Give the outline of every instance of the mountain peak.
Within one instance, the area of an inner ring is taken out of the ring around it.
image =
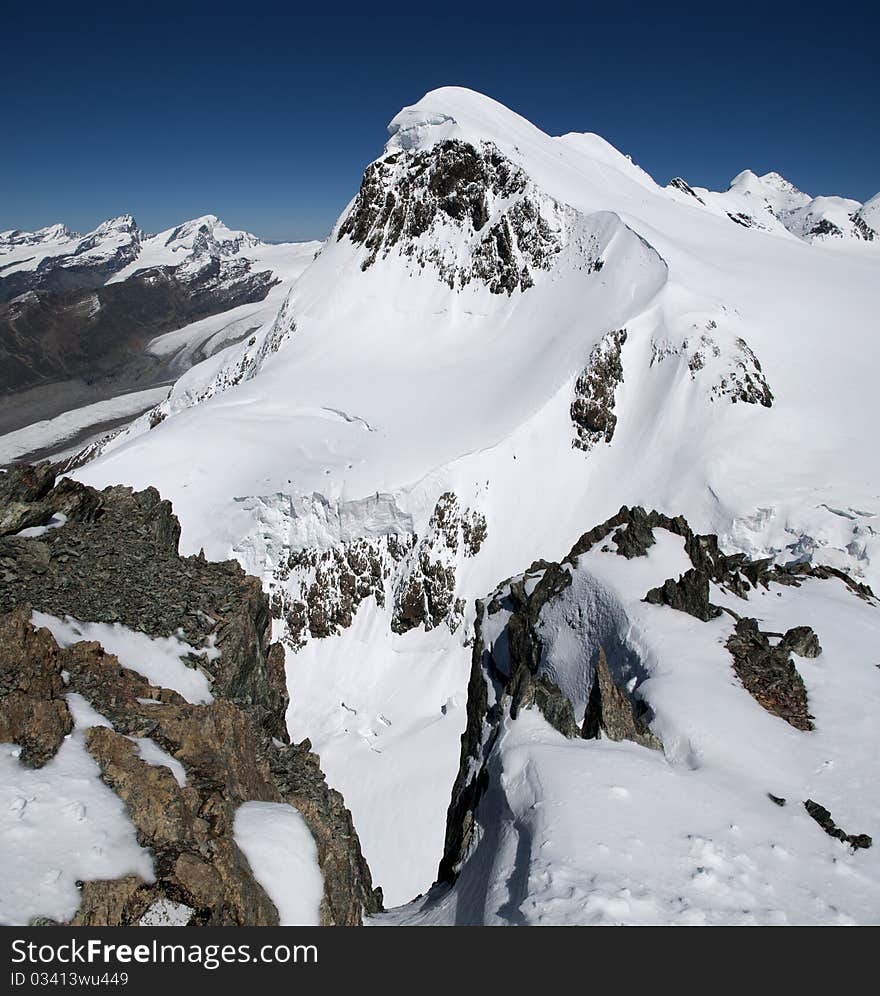
[[[501,147],[521,139],[527,140],[542,137],[540,130],[518,114],[486,95],[463,87],[449,86],[430,91],[414,104],[403,108],[388,125],[389,139],[385,151],[393,151],[417,148],[430,148],[438,142],[455,138],[470,142],[484,140],[493,141]]]
[[[797,187],[776,171],[771,171],[762,175],[756,174],[752,169],[745,169],[735,176],[730,182],[728,189],[741,191],[745,193],[759,193],[766,194],[768,190],[775,192],[802,197],[807,197]]]

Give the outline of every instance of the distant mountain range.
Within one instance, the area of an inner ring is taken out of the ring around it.
[[[216,216],[200,217],[153,236],[142,231],[130,215],[106,221],[89,234],[79,236],[60,224],[34,232],[9,231],[0,233],[0,429],[8,431],[74,407],[169,381],[195,361],[257,328],[267,317],[260,304],[277,310],[277,290],[296,277],[312,258],[320,243],[268,244],[248,233],[229,230]],[[167,333],[181,330],[200,322],[191,334],[178,335],[173,347],[155,342]],[[229,320],[204,321],[228,313]]]

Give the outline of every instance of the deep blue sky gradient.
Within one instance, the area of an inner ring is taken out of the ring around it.
[[[682,174],[690,183],[722,189],[740,169],[777,170],[809,193],[836,193],[864,200],[880,189],[880,77],[876,56],[880,17],[877,4],[752,4],[626,3],[530,4],[472,2],[324,4],[132,4],[9,4],[0,27],[2,134],[0,141],[0,229],[39,227],[59,221],[84,232],[106,217],[129,212],[152,232],[207,212],[270,239],[322,237],[357,189],[363,168],[383,149],[386,124],[398,110],[437,86],[455,84],[482,90],[551,132],[595,131],[631,156],[661,183]]]

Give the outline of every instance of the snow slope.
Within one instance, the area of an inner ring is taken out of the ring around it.
[[[292,730],[310,736],[330,779],[345,792],[377,884],[390,904],[402,903],[434,881],[441,831],[436,822],[448,801],[464,716],[456,708],[436,719],[445,698],[463,697],[474,600],[539,557],[559,557],[582,532],[627,502],[684,514],[699,532],[719,532],[727,549],[834,564],[877,586],[880,477],[875,460],[878,270],[876,243],[845,245],[796,237],[781,223],[747,227],[677,187],[664,188],[595,134],[551,137],[486,96],[443,87],[392,119],[388,144],[329,238],[273,316],[248,341],[227,348],[182,375],[167,400],[105,446],[76,476],[90,484],[154,485],[175,504],[185,551],[236,557],[264,579],[277,611],[276,635],[287,640]],[[437,500],[447,492],[486,518],[486,537],[472,556],[461,538],[442,542]],[[356,538],[382,581],[350,562]],[[397,665],[434,680],[402,696],[412,676]],[[659,890],[650,917],[668,918]],[[396,512],[379,516],[379,496],[387,496]],[[628,748],[603,753],[612,767]],[[578,397],[582,421],[571,418]]]

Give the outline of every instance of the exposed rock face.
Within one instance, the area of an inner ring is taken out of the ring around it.
[[[53,757],[65,736],[71,731],[73,724],[71,716],[64,700],[61,657],[55,642],[45,630],[35,631],[28,624],[29,613],[20,612],[0,618],[0,743],[17,743],[21,747],[20,762],[32,767],[40,767]]]
[[[18,513],[18,520],[43,525],[59,512],[67,514],[67,523],[36,538],[0,537],[0,610],[25,602],[56,616],[70,615],[79,620],[122,624],[156,637],[183,631],[183,638],[194,647],[212,646],[221,653],[212,660],[199,658],[198,666],[209,675],[213,693],[243,705],[270,734],[286,741],[284,714],[288,702],[282,665],[268,653],[269,607],[258,580],[246,575],[236,561],[212,564],[198,557],[180,557],[176,551],[181,527],[170,506],[153,488],[138,493],[119,486],[98,491],[64,479],[34,502],[27,501],[29,483],[16,492],[16,479],[28,482],[35,473],[51,485],[55,476],[42,469],[19,470],[6,474],[8,490],[0,510],[0,522],[19,506],[32,511]]]
[[[392,607],[391,629],[400,634],[422,625],[428,630],[445,623],[454,631],[463,617],[464,603],[456,597],[457,568],[462,559],[477,556],[487,535],[487,521],[479,511],[463,506],[451,491],[441,495],[421,537],[414,534],[409,516],[400,515],[389,531],[342,540],[322,547],[312,546],[282,552],[281,562],[270,578],[273,616],[284,622],[283,641],[294,650],[301,648],[308,639],[335,636],[351,625],[362,602],[371,596],[381,608],[388,604]],[[380,513],[385,517],[389,507],[382,498]]]
[[[615,683],[609,669],[604,649],[600,647],[594,681],[584,718],[581,731],[584,739],[598,739],[601,733],[614,741],[628,740],[653,749],[662,749],[662,743],[649,729],[645,720],[647,709],[643,701],[635,700]]]
[[[688,183],[682,177],[675,177],[670,181],[669,186],[674,188],[696,199],[699,203],[703,204],[705,203],[696,193]]]
[[[538,628],[539,618],[545,605],[571,586],[571,574],[557,565],[548,564],[529,595],[525,578],[511,581],[508,596],[512,611],[507,623],[507,640],[508,662],[495,661],[490,650],[487,662],[493,676],[499,676],[510,699],[510,716],[515,719],[521,708],[536,705],[551,725],[565,736],[571,738],[579,735],[571,703],[541,669],[544,647]],[[490,604],[489,611],[491,615],[494,606]]]
[[[709,602],[709,578],[705,572],[692,568],[686,572],[676,581],[668,578],[662,586],[650,590],[645,597],[645,601],[654,604],[664,604],[670,607],[687,613],[702,621],[707,621],[720,615],[722,610]]]
[[[466,727],[461,739],[460,764],[453,787],[447,817],[444,850],[438,869],[438,881],[451,883],[455,881],[472,842],[477,806],[488,784],[488,773],[486,763],[498,734],[497,701],[492,707],[491,722],[488,691],[489,685],[484,668],[485,651],[482,633],[486,605],[480,600],[476,602],[475,636],[468,687]]]
[[[823,652],[817,636],[810,626],[799,626],[788,630],[783,637],[781,643],[794,653],[804,658],[816,658]]]
[[[667,361],[669,357],[681,357],[686,363],[691,380],[708,382],[708,397],[711,402],[726,398],[732,403],[758,404],[764,407],[772,407],[773,395],[756,354],[742,337],[720,329],[717,320],[711,319],[701,327],[694,324],[693,335],[679,341],[653,340],[651,366]]]
[[[419,266],[433,265],[451,288],[463,287],[473,280],[484,282],[493,293],[500,294],[531,288],[535,270],[549,270],[553,257],[563,247],[558,224],[564,209],[552,201],[549,221],[533,188],[523,171],[503,156],[492,142],[481,142],[478,147],[458,140],[442,141],[429,150],[404,150],[387,155],[367,168],[354,205],[338,230],[338,239],[348,237],[368,250],[361,267],[367,270],[379,256],[387,256],[395,247]],[[464,231],[468,250],[462,255],[429,238],[446,225]]]
[[[477,554],[486,535],[486,520],[481,514],[470,509],[462,510],[456,495],[447,491],[438,499],[424,535],[416,544],[411,555],[404,564],[395,585],[392,630],[401,634],[421,625],[428,631],[445,622],[454,631],[463,619],[464,603],[455,597],[457,556],[461,548],[465,557]]]
[[[727,396],[733,404],[739,401],[749,404],[759,404],[767,408],[772,407],[773,395],[763,373],[760,362],[754,352],[742,338],[737,338],[736,343],[737,349],[729,373],[713,386],[712,393],[713,397]]]
[[[765,709],[801,731],[814,729],[807,707],[807,694],[802,678],[791,660],[788,647],[783,643],[772,647],[766,634],[760,632],[756,619],[742,618],[736,622],[735,632],[725,644],[733,657],[734,669],[742,684]]]
[[[47,463],[35,466],[26,465],[12,468],[0,477],[0,538],[17,533],[22,529],[43,526],[52,520],[53,516],[62,516],[87,520],[95,514],[98,507],[97,497],[75,482],[66,480],[54,488],[55,476],[53,470]]]
[[[873,842],[871,836],[864,834],[853,835],[847,834],[835,824],[829,811],[819,804],[812,800],[808,800],[803,804],[809,814],[828,835],[840,840],[855,849],[866,849],[871,847]]]
[[[151,489],[137,493],[118,487],[99,492],[76,485],[89,498],[87,519],[73,512],[66,523],[36,538],[0,538],[0,616],[0,738],[20,744],[24,763],[45,764],[72,726],[64,694],[78,692],[113,725],[89,730],[86,743],[106,783],[123,799],[141,842],[154,855],[156,882],[131,878],[86,884],[75,924],[134,924],[157,902],[184,904],[193,924],[276,924],[277,910],[254,878],[232,835],[236,807],[249,800],[291,804],[302,814],[316,841],[324,883],[321,923],[354,924],[381,906],[343,798],[328,786],[308,742],[289,746],[284,719],[287,699],[282,648],[268,645],[270,615],[268,601],[256,579],[247,577],[236,563],[217,564],[177,555],[179,527],[170,507]],[[181,631],[192,644],[207,641],[221,652],[214,660],[199,661],[212,680],[213,703],[193,706],[175,692],[154,686],[93,643],[81,642],[61,651],[46,630],[35,631],[29,622],[32,606],[60,616],[68,613],[84,621],[116,621],[158,637]],[[68,493],[72,481],[53,486],[53,476],[40,467],[3,482],[5,501],[25,506],[38,502],[45,518]],[[183,765],[187,783],[181,786],[169,769],[145,763],[130,738],[148,738]]]
[[[445,848],[438,874],[441,881],[454,881],[471,845],[476,809],[489,780],[488,765],[505,716],[515,720],[522,708],[537,707],[549,724],[568,739],[597,737],[601,731],[613,739],[630,739],[643,746],[659,749],[660,743],[647,727],[648,711],[635,690],[633,694],[618,686],[611,675],[604,649],[600,649],[583,723],[578,726],[572,701],[552,679],[547,664],[547,650],[542,632],[543,614],[571,596],[572,576],[570,565],[537,561],[522,575],[500,584],[488,602],[477,601],[471,675],[468,688],[468,722],[461,743],[460,765],[448,811]],[[495,634],[491,640],[485,636],[490,630]]]
[[[850,215],[850,220],[853,225],[853,231],[855,235],[865,241],[873,241],[877,235],[875,231],[865,220],[858,211]]]
[[[605,334],[593,349],[587,365],[576,380],[570,414],[576,433],[572,445],[588,452],[599,441],[611,443],[617,422],[617,417],[614,411],[616,389],[623,380],[621,353],[627,337],[625,328]]]
[[[273,609],[279,614],[284,613],[291,645],[296,648],[303,646],[307,636],[322,638],[337,634],[350,626],[361,603],[372,594],[380,606],[385,605],[385,582],[391,575],[393,567],[411,548],[411,537],[395,537],[382,540],[359,539],[322,551],[312,548],[291,553],[283,578],[288,582],[284,596],[278,593]]]

